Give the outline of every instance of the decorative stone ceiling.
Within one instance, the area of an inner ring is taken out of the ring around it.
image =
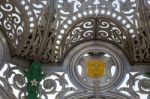
[[[0,0],[0,29],[3,34],[7,40],[11,54],[15,58],[26,60],[39,60],[46,63],[63,62],[64,58],[71,49],[75,46],[83,42],[88,41],[96,40],[101,41],[106,41],[116,45],[125,53],[129,60],[132,64],[139,63],[150,63],[150,46],[148,43],[150,39],[149,6],[149,0]]]
[[[150,63],[150,18],[150,0],[0,0],[0,98],[5,99],[26,99],[32,96],[36,99],[150,99],[150,66],[148,66]]]

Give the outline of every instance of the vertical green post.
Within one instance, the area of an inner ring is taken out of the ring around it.
[[[42,71],[42,66],[41,68],[42,64],[41,63],[37,61],[33,61],[26,72],[25,71],[25,75],[28,81],[27,84],[27,90],[28,94],[27,99],[38,99],[39,85],[40,81],[43,79],[44,75]]]

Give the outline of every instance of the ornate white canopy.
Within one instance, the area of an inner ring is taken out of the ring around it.
[[[146,99],[150,99],[150,80],[145,73],[150,72],[150,19],[150,0],[0,0],[0,74],[0,95],[5,99],[10,99],[10,95],[16,99],[24,99],[27,95],[26,85],[27,81],[26,77],[24,77],[24,72],[33,60],[37,60],[43,63],[43,71],[46,75],[40,84],[39,99],[47,99],[55,95],[54,99],[141,99],[145,94]],[[100,66],[104,61],[105,67],[98,67],[99,71],[94,68],[90,71],[91,67],[86,64],[90,61],[89,60],[100,61]],[[95,77],[90,75],[90,73],[95,73],[99,72]],[[103,68],[103,74],[99,73]],[[103,77],[99,76],[103,75]]]

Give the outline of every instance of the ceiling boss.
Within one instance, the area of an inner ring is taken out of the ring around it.
[[[88,61],[87,64],[87,75],[93,78],[98,78],[104,76],[105,76],[106,70],[106,62],[105,64],[104,60],[98,59],[92,59]]]

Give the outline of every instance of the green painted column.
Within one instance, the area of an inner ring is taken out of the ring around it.
[[[27,71],[26,69],[25,75],[28,81],[27,84],[27,90],[28,94],[27,99],[38,99],[38,98],[37,95],[38,97],[39,88],[39,84],[42,79],[43,79],[44,75],[42,71],[42,64],[41,63],[37,61],[33,61],[29,67]]]

